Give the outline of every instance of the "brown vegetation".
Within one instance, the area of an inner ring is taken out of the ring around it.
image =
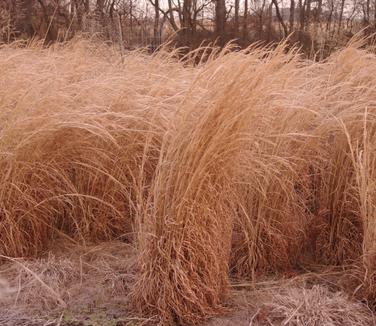
[[[361,48],[363,41],[355,41],[323,62],[305,61],[295,49],[287,50],[283,43],[275,49],[252,47],[235,53],[229,45],[226,49],[203,48],[178,60],[178,51],[166,48],[151,56],[139,50],[121,55],[115,49],[82,40],[76,40],[44,49],[39,43],[20,48],[17,44],[3,46],[0,51],[0,241],[0,252],[5,262],[11,257],[33,257],[43,255],[59,239],[83,246],[110,240],[119,240],[130,245],[136,261],[132,261],[130,285],[117,295],[125,297],[127,306],[145,317],[158,317],[163,324],[195,324],[226,310],[227,293],[232,280],[256,282],[269,276],[282,277],[334,265],[343,267],[347,276],[341,279],[348,292],[372,305],[375,301],[375,168],[376,102],[374,90],[376,71],[376,56]],[[46,291],[56,299],[57,289]],[[56,303],[61,305],[66,301],[59,295]]]

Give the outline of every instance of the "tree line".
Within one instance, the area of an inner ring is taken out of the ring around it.
[[[125,47],[149,46],[154,49],[167,40],[172,40],[179,46],[194,48],[206,41],[212,41],[222,46],[232,39],[244,48],[254,42],[270,43],[279,41],[289,36],[290,42],[299,43],[306,53],[316,53],[321,51],[323,55],[345,42],[355,33],[361,30],[365,33],[372,34],[376,29],[376,0],[0,0],[0,42],[10,42],[16,39],[43,38],[47,43],[71,38],[78,33],[84,33],[96,35],[110,42],[119,42]]]

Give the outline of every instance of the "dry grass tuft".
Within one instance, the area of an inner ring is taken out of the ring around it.
[[[0,79],[1,132],[0,149],[1,181],[1,253],[11,256],[21,256],[35,254],[45,249],[51,239],[58,235],[70,238],[72,242],[102,241],[122,237],[131,239],[136,227],[137,199],[145,192],[156,164],[161,140],[167,127],[170,107],[177,102],[169,98],[178,90],[166,75],[170,73],[177,77],[185,71],[173,65],[170,72],[168,61],[158,58],[150,59],[149,76],[140,80],[146,58],[141,54],[130,54],[122,65],[119,55],[105,48],[81,41],[63,47],[44,49],[37,47],[21,49],[3,48],[0,53],[0,65],[2,72]],[[160,79],[164,79],[165,88],[159,91],[155,86]],[[165,75],[160,76],[157,66],[166,64]],[[189,81],[189,76],[181,77]]]
[[[370,312],[364,305],[356,302],[351,302],[342,292],[331,292],[326,287],[317,285],[310,288],[291,288],[283,292],[275,294],[271,303],[265,306],[263,310],[268,311],[268,318],[272,320],[274,324],[279,323],[282,325],[305,325],[309,326],[320,325],[326,325],[330,326],[339,325],[374,325],[375,321]]]

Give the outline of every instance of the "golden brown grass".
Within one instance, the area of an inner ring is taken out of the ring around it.
[[[163,324],[195,324],[224,311],[230,278],[254,281],[268,275],[287,275],[313,266],[354,264],[355,294],[373,303],[376,293],[375,284],[376,136],[376,57],[355,42],[320,63],[303,60],[295,49],[287,51],[282,43],[277,49],[255,47],[242,51],[203,49],[178,60],[175,52],[167,48],[152,56],[136,51],[121,56],[113,49],[87,41],[78,40],[44,49],[36,43],[22,48],[16,44],[0,48],[0,254],[4,257],[36,256],[49,249],[57,238],[84,245],[115,239],[128,242],[136,252],[135,275],[129,295],[130,305],[144,316],[157,316]],[[207,51],[206,61],[197,59]]]

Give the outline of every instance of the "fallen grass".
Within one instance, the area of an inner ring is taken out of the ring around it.
[[[96,246],[83,246],[71,245],[65,241],[56,244],[52,254],[51,252],[33,260],[17,259],[17,263],[9,260],[1,266],[0,277],[8,280],[8,286],[13,291],[0,299],[1,304],[0,321],[1,325],[27,325],[52,324],[73,325],[82,323],[100,325],[114,325],[118,322],[130,322],[134,320],[144,321],[130,313],[124,315],[124,309],[129,306],[129,300],[123,294],[128,292],[133,283],[136,274],[134,249],[127,244],[120,242],[103,243]]]
[[[0,255],[21,264],[18,257],[42,257],[59,239],[76,246],[89,246],[111,240],[121,241],[132,248],[132,263],[123,257],[118,261],[132,269],[129,287],[117,287],[127,309],[147,318],[158,318],[162,324],[196,324],[225,311],[231,279],[255,281],[272,275],[285,276],[321,265],[354,266],[348,289],[371,306],[375,299],[375,236],[374,232],[375,192],[375,93],[376,59],[370,51],[360,49],[361,41],[353,42],[323,62],[303,61],[296,49],[287,50],[283,44],[274,49],[253,47],[243,51],[202,49],[178,60],[177,52],[165,49],[151,56],[139,51],[126,53],[124,57],[109,47],[84,40],[78,40],[44,49],[39,44],[3,46],[0,50],[0,230]],[[66,303],[63,290],[77,271],[69,262],[62,267],[50,267],[58,282],[51,286],[25,264],[22,274],[39,281],[40,291],[47,291],[50,299],[38,305]],[[107,268],[95,260],[91,263],[100,270]],[[113,267],[113,278],[121,270]]]
[[[103,243],[97,246],[81,247],[62,242],[56,244],[53,252],[32,260],[18,260],[17,264],[10,262],[4,263],[0,269],[0,277],[9,279],[9,286],[13,287],[13,294],[0,300],[0,323],[8,326],[21,325],[106,325],[111,326],[128,325],[154,325],[158,323],[158,316],[143,318],[134,314],[130,305],[129,298],[125,295],[134,284],[138,272],[135,266],[137,252],[129,245],[118,242]],[[228,313],[201,325],[209,326],[213,325],[230,326],[236,323],[240,325],[301,325],[304,321],[304,325],[375,325],[373,312],[364,304],[355,300],[340,288],[339,281],[346,274],[339,268],[318,273],[305,273],[286,279],[267,280],[262,282],[251,282],[233,283],[229,290]],[[40,287],[40,280],[57,291],[67,306],[60,305],[55,296],[51,296],[51,292],[44,287]],[[33,271],[38,278],[33,277],[27,270]]]

